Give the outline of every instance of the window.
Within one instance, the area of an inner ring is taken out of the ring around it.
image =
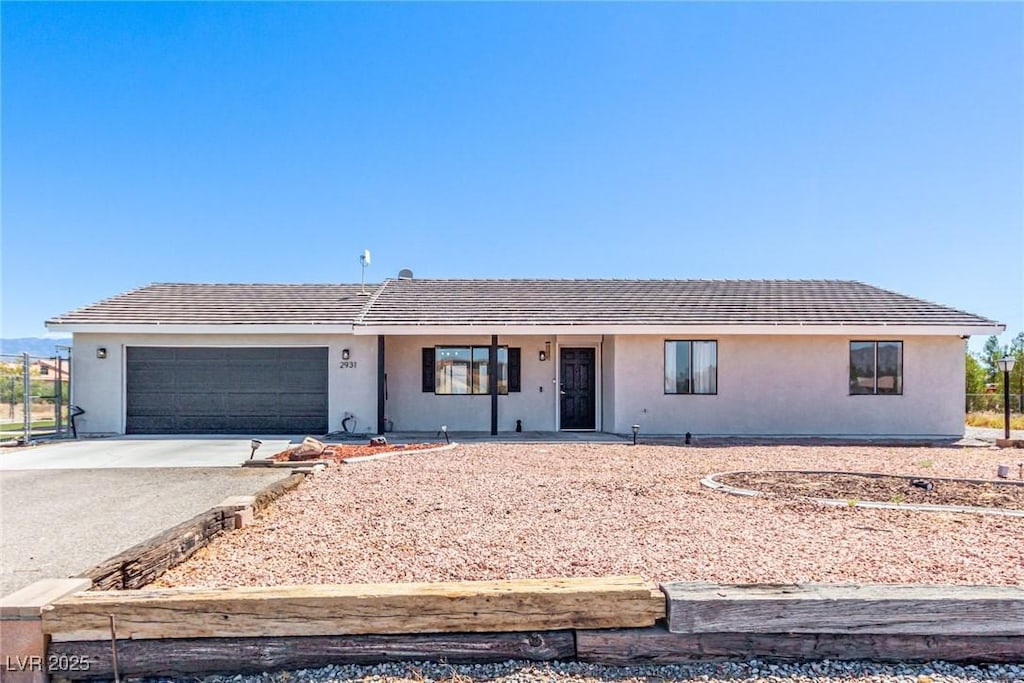
[[[664,393],[669,394],[717,394],[717,341],[665,341],[665,378]]]
[[[443,395],[485,395],[490,393],[489,346],[440,346],[423,349],[423,391]],[[499,395],[519,391],[520,348],[498,347],[497,379]]]
[[[851,395],[901,395],[903,387],[902,380],[903,345],[902,341],[851,341],[850,346],[850,361],[849,366]]]

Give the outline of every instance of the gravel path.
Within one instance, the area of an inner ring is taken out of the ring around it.
[[[699,580],[726,582],[854,582],[1024,585],[1024,519],[819,506],[814,503],[733,497],[701,488],[698,479],[711,473],[737,469],[822,469],[871,471],[926,476],[993,477],[997,464],[1024,453],[982,448],[811,446],[676,447],[579,444],[471,444],[441,453],[416,454],[360,464],[332,466],[277,501],[253,526],[220,538],[159,580],[158,586],[222,586],[352,582],[428,581],[637,574],[656,581]]]
[[[980,683],[1024,680],[1024,665],[960,666],[942,662],[932,662],[919,665],[886,665],[869,662],[821,662],[793,664],[753,660],[748,662],[626,667],[605,667],[580,663],[559,662],[540,664],[520,662],[459,666],[426,663],[394,664],[371,666],[334,666],[315,669],[246,676],[216,676],[187,680],[208,683],[296,683],[300,682],[361,683],[516,683],[599,683],[607,681],[620,681],[624,683],[666,683],[670,681],[700,681],[706,683],[752,681],[770,681],[774,683],[804,683],[810,681],[823,683]]]

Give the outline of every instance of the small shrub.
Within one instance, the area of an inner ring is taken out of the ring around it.
[[[925,468],[929,468],[933,466],[933,461],[929,460],[923,460],[916,463],[918,467]]]
[[[1003,414],[998,412],[986,411],[982,412],[971,412],[966,415],[966,424],[969,426],[995,428],[1003,429],[1004,425]],[[1024,415],[1016,414],[1012,414],[1010,422],[1011,429],[1024,429]]]

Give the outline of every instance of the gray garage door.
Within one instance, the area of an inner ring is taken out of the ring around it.
[[[327,431],[327,384],[328,362],[327,348],[128,347],[126,359],[127,409],[126,431],[130,434],[212,433],[237,434],[322,434]]]

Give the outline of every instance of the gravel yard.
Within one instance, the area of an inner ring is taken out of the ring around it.
[[[370,666],[339,665],[313,669],[245,676],[212,676],[200,679],[190,678],[191,683],[443,683],[599,683],[613,681],[621,683],[667,683],[671,681],[699,681],[703,683],[769,681],[773,683],[989,683],[1024,680],[1024,665],[960,666],[943,662],[916,664],[886,664],[858,661],[846,662],[776,663],[759,660],[655,666],[610,667],[570,662],[554,662],[543,664],[520,662],[474,665],[451,665],[439,663],[405,663]]]
[[[1020,452],[978,448],[835,446],[741,446],[695,447],[571,443],[527,444],[468,444],[446,452],[401,455],[373,462],[331,466],[276,502],[253,526],[221,537],[160,579],[156,586],[249,586],[306,583],[425,581],[637,574],[656,581],[942,583],[1024,585],[1024,519],[823,506],[808,502],[730,496],[700,487],[700,477],[727,470],[818,469],[879,472],[919,476],[992,478],[999,462],[1015,464]]]

